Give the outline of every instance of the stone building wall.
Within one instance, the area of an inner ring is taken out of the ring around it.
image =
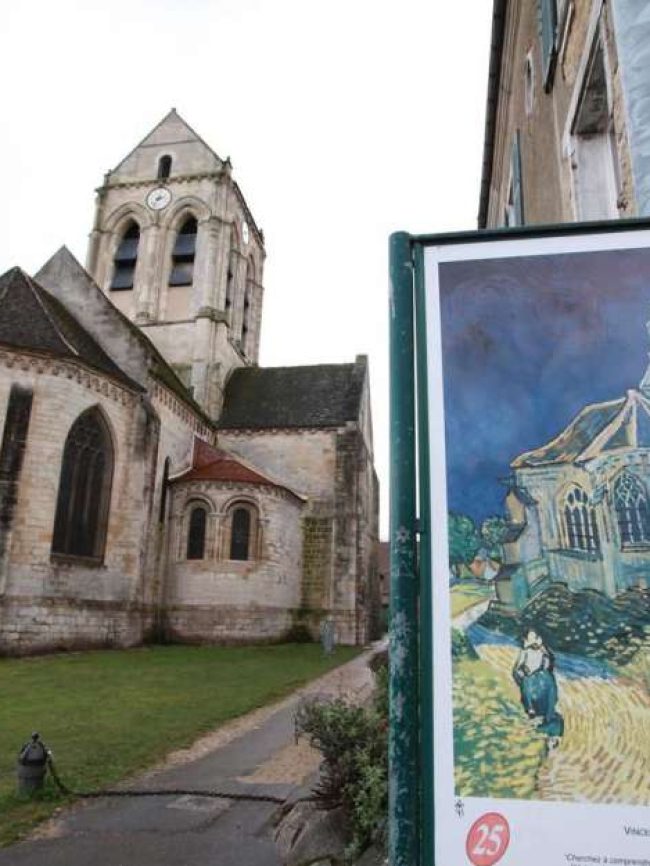
[[[551,89],[545,92],[538,3],[511,0],[505,3],[506,13],[493,137],[493,157],[487,170],[490,180],[486,211],[479,225],[489,227],[504,226],[512,169],[512,148],[515,132],[519,132],[521,156],[521,176],[525,224],[566,222],[585,218],[580,212],[577,190],[580,159],[574,129],[577,111],[588,71],[588,63],[595,38],[601,31],[605,46],[606,85],[612,123],[612,147],[615,152],[617,195],[610,218],[635,216],[637,212],[622,78],[610,5],[602,0],[568,0],[558,8],[568,10],[566,19],[560,18],[559,48]],[[532,68],[532,82],[527,70],[528,57]]]
[[[34,391],[16,505],[8,540],[9,552],[1,584],[3,599],[1,605],[0,650],[9,652],[81,645],[104,645],[118,636],[121,643],[134,643],[141,639],[147,615],[142,606],[148,484],[147,462],[157,439],[157,425],[145,408],[141,396],[80,365],[5,351],[0,354],[0,392],[3,396],[6,416],[6,396],[13,383]],[[114,469],[104,561],[99,566],[50,558],[63,448],[70,427],[84,410],[98,406],[109,424],[114,444]]]
[[[338,640],[343,643],[362,643],[371,636],[372,623],[378,616],[378,603],[376,556],[377,526],[377,481],[367,443],[369,432],[351,421],[346,427],[326,429],[220,431],[219,444],[239,454],[274,477],[284,479],[294,490],[309,497],[303,516],[303,547],[304,553],[303,602],[306,623],[316,637],[320,618],[328,611],[334,616]]]
[[[278,639],[288,632],[301,605],[303,552],[301,524],[302,501],[288,493],[272,487],[207,481],[179,482],[173,485],[171,510],[169,583],[165,594],[165,615],[169,637],[186,641],[235,641]],[[230,539],[227,519],[229,510],[239,503],[252,505],[258,513],[251,532],[250,559],[242,561],[230,559]],[[202,503],[208,510],[204,559],[187,559],[187,541],[191,506]]]

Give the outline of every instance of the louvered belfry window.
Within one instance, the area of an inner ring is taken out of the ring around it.
[[[52,554],[98,559],[103,557],[108,519],[113,469],[113,450],[109,431],[98,409],[90,409],[82,414],[71,427],[65,443],[59,485],[52,546]]]
[[[140,234],[140,228],[136,222],[131,222],[124,233],[114,256],[114,268],[112,281],[110,286],[111,290],[126,290],[133,289]]]
[[[197,233],[197,220],[193,217],[188,217],[183,223],[176,237],[172,255],[172,266],[169,279],[169,286],[182,286],[191,285],[193,281],[193,275]]]

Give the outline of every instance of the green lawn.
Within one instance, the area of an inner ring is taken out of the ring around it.
[[[96,651],[26,659],[0,659],[0,844],[10,844],[38,820],[48,816],[62,801],[49,783],[40,799],[24,802],[15,793],[15,766],[17,753],[32,731],[37,729],[53,752],[58,771],[70,788],[85,789],[108,785],[161,759],[170,750],[190,744],[194,739],[230,719],[283,696],[309,680],[351,659],[359,650],[341,646],[327,659],[316,644],[288,644],[256,647],[202,647],[160,646],[121,651]]]
[[[453,586],[450,591],[451,595],[451,614],[453,618],[479,603],[493,597],[494,593],[492,588],[485,583],[481,584],[474,582],[458,583]]]

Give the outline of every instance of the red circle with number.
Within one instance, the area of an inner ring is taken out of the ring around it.
[[[510,840],[510,827],[504,816],[498,813],[486,813],[474,822],[468,834],[466,842],[466,852],[469,859],[474,866],[491,866],[499,861],[507,850]]]

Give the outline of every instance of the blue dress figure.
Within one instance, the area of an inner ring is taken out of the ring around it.
[[[549,748],[556,748],[564,731],[564,719],[556,710],[558,695],[557,685],[553,671],[553,656],[544,644],[542,639],[532,628],[525,633],[522,646],[513,670],[513,676],[520,689],[522,703],[527,716],[532,719],[539,718],[538,730],[547,734]]]

